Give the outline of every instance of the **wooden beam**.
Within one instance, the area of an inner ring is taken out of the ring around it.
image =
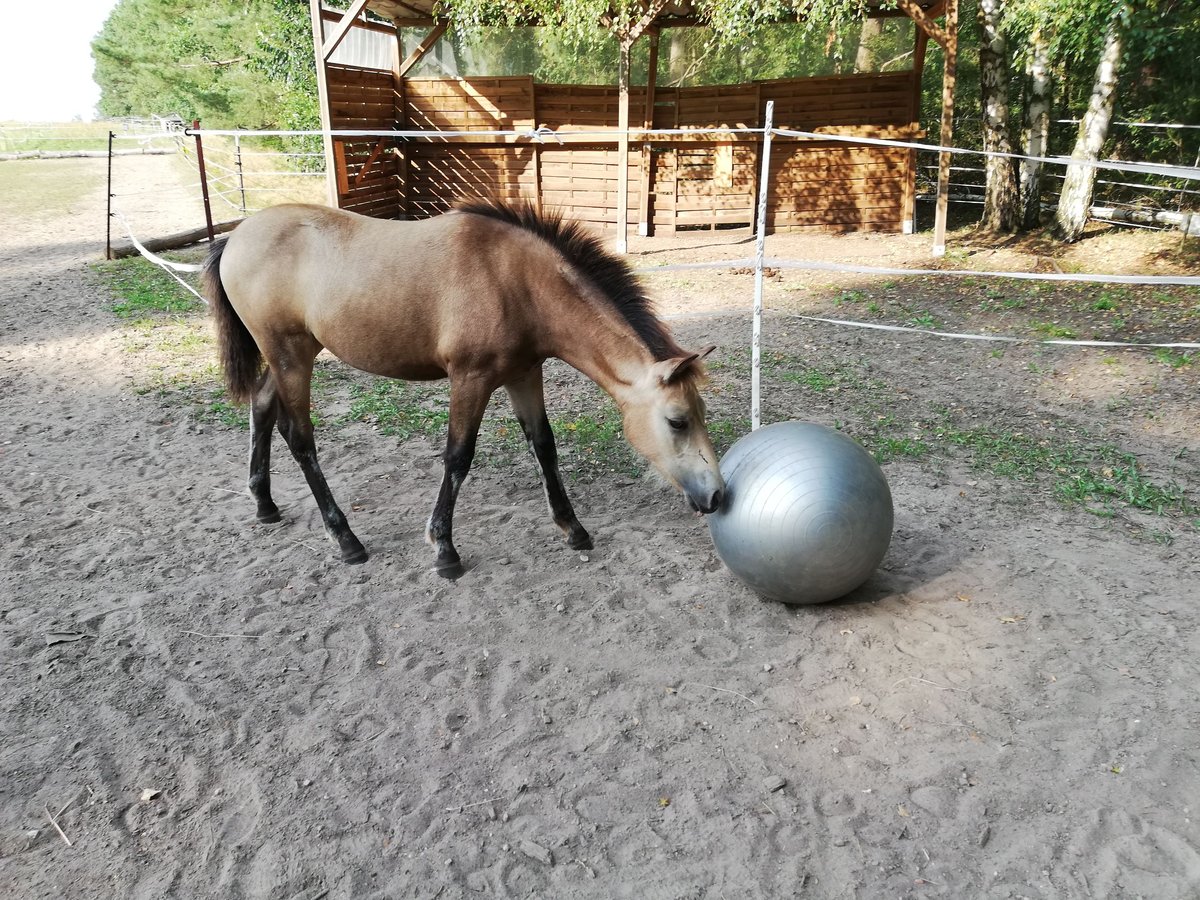
[[[922,76],[929,38],[927,32],[915,27],[913,63],[913,87],[910,116],[910,128],[915,130],[918,126],[921,118]],[[904,206],[902,214],[902,233],[911,235],[915,230],[917,154],[916,150],[910,150],[907,155],[908,159],[908,170],[905,175],[904,192]]]
[[[393,120],[397,129],[404,130],[407,124],[406,80],[401,74],[403,46],[401,33],[399,27],[394,27],[391,45],[391,58],[393,93]],[[409,153],[401,140],[399,147],[393,147],[397,178],[397,200],[398,218],[403,219],[411,218],[409,204],[410,182]]]
[[[321,128],[325,133],[323,137],[323,148],[326,170],[327,204],[334,208],[339,207],[336,165],[332,138],[328,133],[331,129],[331,122],[326,62],[321,55],[324,39],[324,25],[321,13],[321,0],[309,0],[312,23],[314,46],[316,54],[316,70],[318,93],[318,100]]]
[[[444,34],[449,24],[447,20],[440,20],[399,67],[398,77],[406,77],[408,73],[429,51]],[[397,41],[400,36],[397,32]]]
[[[644,14],[637,22],[632,24],[625,36],[631,43],[635,41],[651,26],[658,15],[666,5],[667,0],[653,0],[648,5]]]
[[[368,19],[357,19],[355,27],[361,29],[383,34],[391,35],[395,33],[396,27],[395,25]],[[342,11],[322,7],[322,19],[328,23],[339,23],[342,19]],[[427,24],[431,25],[435,23],[431,21]]]
[[[331,35],[324,40],[319,50],[319,59],[327,62],[353,26],[356,18],[361,14],[366,7],[368,0],[353,0],[352,4],[335,27]]]
[[[359,172],[354,181],[354,185],[359,185],[364,179],[380,156],[383,152],[388,139],[386,137],[380,139],[369,156],[368,159]]]
[[[940,142],[942,146],[950,146],[953,136],[954,93],[956,76],[957,48],[958,0],[946,0],[945,28],[948,38],[945,48]],[[931,254],[937,258],[945,254],[945,238],[947,227],[951,153],[943,152],[939,154],[939,166],[933,249]]]
[[[651,232],[651,205],[650,201],[653,170],[652,145],[648,142],[643,142],[641,150],[641,158],[638,235],[649,236]],[[642,127],[649,129],[654,127],[655,92],[657,76],[660,33],[656,27],[651,27],[648,32],[650,41],[646,93]]]
[[[624,254],[628,251],[628,178],[629,140],[629,86],[631,41],[622,38],[619,42],[618,80],[618,123],[619,137],[617,149],[617,198],[616,223],[617,235],[616,246],[617,252]]]
[[[208,239],[208,225],[198,228],[165,236],[161,238],[144,239],[139,242],[146,251],[155,252],[192,246]],[[131,243],[121,242],[112,244],[109,259],[129,258],[139,254],[139,249]],[[241,219],[212,224],[213,235],[225,234],[233,230],[242,221]]]
[[[937,24],[931,16],[926,13],[915,0],[896,0],[897,7],[912,19],[920,29],[937,42],[943,49],[947,48],[951,30],[949,23],[949,8],[952,4],[955,8],[955,19],[957,22],[957,0],[950,0],[947,4],[947,27],[943,28]]]

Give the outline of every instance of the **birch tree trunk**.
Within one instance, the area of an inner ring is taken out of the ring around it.
[[[1052,91],[1052,79],[1049,62],[1049,43],[1039,29],[1031,37],[1030,56],[1027,68],[1027,90],[1024,117],[1023,142],[1027,156],[1045,156],[1047,151]],[[1021,225],[1024,230],[1035,229],[1040,225],[1041,207],[1041,162],[1027,159],[1022,161],[1020,169]]]
[[[1005,38],[1001,29],[1005,0],[980,0],[977,12],[977,22],[980,33],[979,49],[984,149],[992,152],[1013,153],[1008,101],[1008,52]],[[985,164],[986,179],[983,216],[980,225],[985,230],[997,232],[1016,232],[1020,222],[1020,199],[1016,165],[1011,157],[989,157]]]
[[[1072,159],[1096,161],[1106,139],[1114,108],[1118,76],[1122,60],[1125,36],[1130,11],[1127,4],[1122,3],[1117,8],[1109,22],[1088,108],[1080,126]],[[1077,241],[1083,234],[1095,182],[1095,167],[1073,164],[1068,166],[1056,214],[1055,234],[1067,243]]]
[[[883,22],[878,18],[865,18],[861,24],[858,48],[856,54],[854,72],[859,73],[877,72],[877,62],[876,57],[879,39],[882,34]]]

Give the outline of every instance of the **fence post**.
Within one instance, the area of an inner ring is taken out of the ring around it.
[[[243,216],[247,213],[244,180],[244,176],[242,159],[240,141],[240,135],[234,135],[235,155],[235,166],[237,174],[240,198],[240,210]]]
[[[772,138],[774,100],[769,100],[766,104],[764,122],[761,168],[759,187],[757,218],[752,339],[752,407],[751,412],[752,430],[757,430],[761,424],[761,355],[760,348],[763,307],[763,290],[767,203],[769,184],[771,142]]]
[[[204,207],[208,239],[211,244],[215,239],[206,171],[203,153],[202,139],[199,133],[200,120],[193,120],[192,126],[196,143],[197,161]]]
[[[109,129],[108,136],[107,181],[106,252],[105,258],[109,260],[113,259],[112,253],[111,240],[112,200],[113,196],[112,173],[113,147],[114,133]]]

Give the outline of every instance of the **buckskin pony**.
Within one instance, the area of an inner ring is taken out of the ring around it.
[[[558,357],[590,378],[613,397],[622,413],[625,439],[701,513],[715,511],[725,488],[705,424],[705,406],[698,390],[707,353],[683,351],[657,316],[628,265],[581,225],[522,203],[480,200],[422,221],[389,221],[313,205],[281,205],[253,215],[212,248],[204,269],[205,289],[215,318],[226,385],[232,399],[252,404],[248,486],[262,523],[281,519],[270,489],[271,436],[276,425],[307,479],[328,531],[347,563],[363,563],[368,555],[335,501],[318,462],[310,413],[310,384],[315,357],[324,348],[353,367],[377,375],[409,380],[450,379],[450,406],[443,479],[425,534],[436,551],[436,572],[452,579],[464,571],[451,537],[456,497],[472,462],[482,418],[492,392],[503,386],[540,468],[551,515],[573,549],[590,549],[592,540],[577,518],[559,477],[554,437],[544,408],[543,361]]]

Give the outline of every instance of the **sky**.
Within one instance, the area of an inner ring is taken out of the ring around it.
[[[9,120],[52,122],[94,118],[100,90],[92,79],[93,67],[90,44],[118,0],[56,0],[48,5],[30,1],[5,4],[3,28],[0,32],[0,121]]]

